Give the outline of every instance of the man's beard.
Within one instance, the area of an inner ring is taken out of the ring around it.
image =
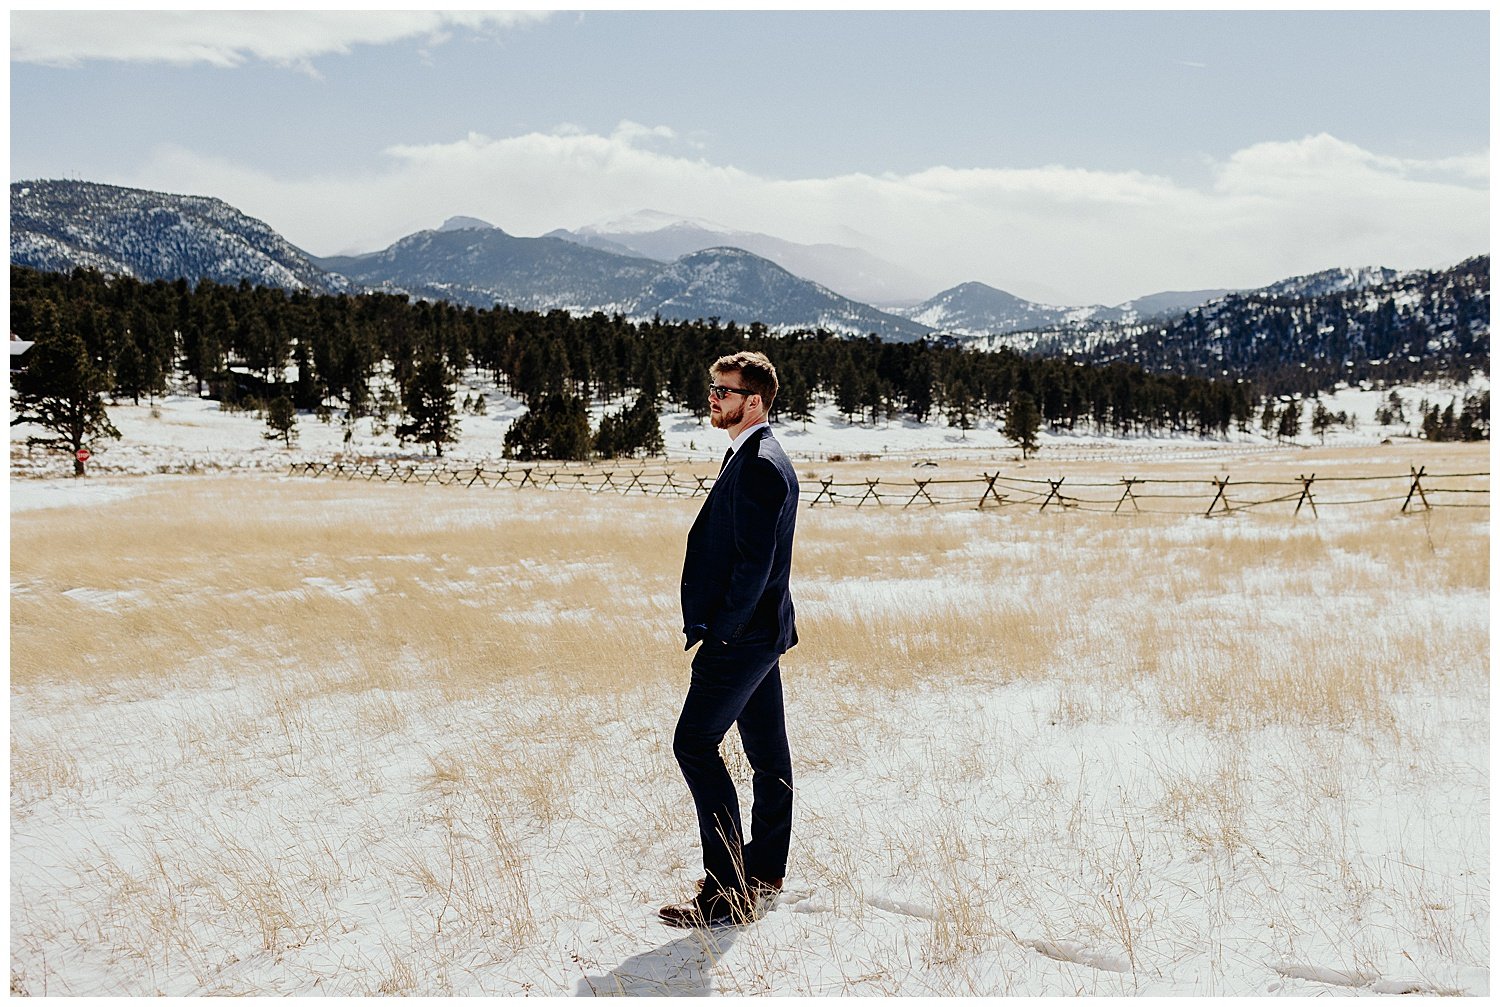
[[[718,413],[711,413],[711,424],[717,429],[726,429],[736,424],[742,420],[745,406],[742,404],[733,412],[722,406]]]

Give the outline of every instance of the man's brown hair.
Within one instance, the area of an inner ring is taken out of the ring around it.
[[[768,415],[779,387],[776,371],[770,360],[762,353],[754,351],[743,351],[718,358],[709,369],[710,376],[717,380],[721,375],[738,373],[745,389],[761,397]]]

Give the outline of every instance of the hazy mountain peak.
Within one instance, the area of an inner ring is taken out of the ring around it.
[[[699,230],[718,233],[732,233],[732,229],[720,224],[695,218],[690,218],[653,209],[643,209],[611,221],[579,228],[578,233],[588,235],[620,235],[648,233],[670,228]]]
[[[738,247],[720,246],[694,250],[677,258],[648,283],[631,306],[629,313],[637,317],[707,318],[714,317],[744,323],[758,321],[773,329],[820,328],[849,333],[879,332],[883,338],[900,341],[920,338],[928,332],[925,327],[841,296],[815,282],[799,277],[767,258]]]
[[[477,218],[457,215],[448,217],[437,230],[441,232],[446,232],[462,230],[478,230],[497,229],[494,225]]]
[[[811,279],[844,296],[867,302],[886,302],[918,298],[925,283],[912,273],[859,248],[827,244],[801,244],[770,235],[733,229],[721,224],[647,209],[608,223],[591,225],[574,232],[554,232],[557,236],[583,244],[619,251],[624,249],[667,263],[692,252],[730,245],[766,259],[799,276]]]

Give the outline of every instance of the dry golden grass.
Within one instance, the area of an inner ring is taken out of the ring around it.
[[[91,532],[91,548],[76,548],[76,513],[46,510],[16,516],[12,579],[23,587],[12,607],[12,682],[20,688],[43,682],[99,684],[123,679],[157,680],[163,671],[233,677],[251,666],[297,668],[315,688],[400,689],[431,682],[460,692],[535,673],[563,674],[584,690],[657,674],[672,656],[675,571],[670,570],[682,531],[664,508],[633,502],[633,519],[622,523],[607,502],[562,492],[525,498],[475,490],[236,479],[196,481],[124,502]]]
[[[12,735],[10,759],[12,776],[12,798],[22,807],[51,796],[55,793],[77,790],[83,783],[77,756],[70,751],[66,740],[53,736],[31,735],[24,745]]]
[[[110,689],[127,679],[147,688],[165,675],[223,679],[273,668],[289,672],[290,701],[338,690],[362,696],[436,685],[451,699],[534,677],[584,694],[661,682],[681,672],[676,589],[683,540],[697,501],[557,492],[244,478],[189,479],[90,514],[90,547],[78,549],[74,511],[31,511],[13,517],[12,684],[21,689],[48,682]],[[1487,639],[1433,640],[1428,618],[1405,604],[1434,590],[1488,592],[1487,510],[1402,516],[1389,504],[1319,520],[1253,513],[1227,519],[1005,512],[803,510],[794,580],[802,643],[787,659],[789,673],[892,689],[970,676],[991,680],[1064,678],[1080,664],[1114,683],[1156,687],[1173,714],[1211,721],[1290,710],[1321,720],[1373,714],[1410,667],[1471,664],[1487,651]],[[1301,598],[1312,611],[1339,601],[1341,619],[1289,622],[1281,615]],[[1302,460],[1239,460],[1248,476],[1271,478]],[[365,714],[399,727],[400,707],[376,698]],[[1099,705],[1074,688],[1064,717]],[[1434,459],[1430,468],[1474,468],[1478,458]],[[1373,463],[1361,455],[1341,467],[1363,472]]]

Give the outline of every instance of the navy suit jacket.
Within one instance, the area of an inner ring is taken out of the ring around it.
[[[797,642],[789,584],[799,487],[793,467],[768,427],[753,433],[726,465],[710,491],[688,535],[681,590],[686,650],[703,639],[741,645],[774,646],[783,653]]]

